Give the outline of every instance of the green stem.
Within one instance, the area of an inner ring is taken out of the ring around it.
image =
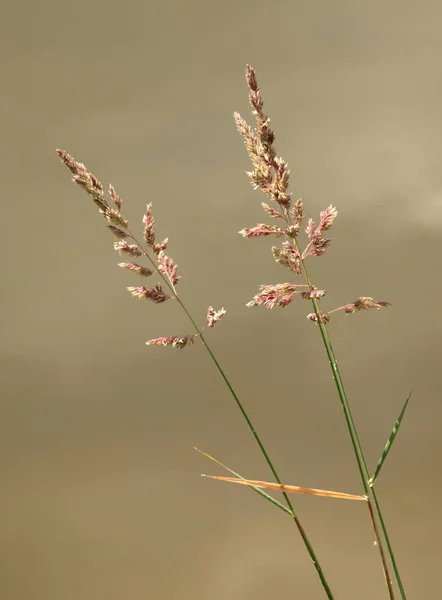
[[[261,440],[248,415],[227,377],[208,344],[203,335],[199,334],[205,347],[212,359],[225,382],[254,437],[270,469],[278,484],[282,484],[278,474]],[[283,491],[283,495],[288,506],[292,513],[295,523],[302,538],[320,579],[328,598],[333,600],[333,595],[324,575],[317,557],[302,525],[295,513],[291,502],[287,494]],[[182,304],[186,313],[194,325],[196,324]]]
[[[374,509],[377,518],[381,526],[382,533],[391,561],[402,600],[406,600],[406,598],[399,573],[378,500],[375,491],[368,483],[370,476],[367,467],[365,458],[356,428],[335,355],[331,343],[326,324],[323,321],[318,301],[312,297],[312,302],[323,341],[343,410],[347,426],[350,436],[362,483],[365,493]],[[382,543],[376,527],[374,528],[376,535],[385,577],[390,599],[394,600],[394,594]],[[303,258],[301,262],[306,281],[311,289],[313,288]],[[299,247],[296,242],[297,250],[302,257]]]
[[[375,492],[374,487],[370,487],[368,483],[370,476],[363,451],[356,428],[339,369],[337,362],[331,343],[326,325],[321,321],[319,306],[317,300],[313,299],[312,301],[317,316],[321,334],[332,371],[334,380],[338,391],[355,454],[364,490],[373,505],[375,512],[381,526],[382,533],[391,561],[402,600],[406,600],[406,596],[399,573],[393,551],[383,517],[380,505]],[[388,570],[385,572],[387,583],[390,581]],[[378,540],[379,548],[381,553],[383,552],[381,541]],[[390,597],[393,598],[390,588],[391,584],[389,586]]]

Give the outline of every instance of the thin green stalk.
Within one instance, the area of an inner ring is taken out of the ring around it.
[[[258,445],[270,469],[278,484],[282,485],[282,482],[263,444],[244,407],[231,384],[227,376],[219,363],[200,329],[175,290],[175,286],[159,271],[147,251],[127,226],[127,230],[133,240],[139,247],[155,268],[158,274],[171,291],[195,329],[220,374],[228,388]],[[329,600],[335,600],[321,566],[307,535],[305,530],[295,512],[291,501],[287,494],[283,492],[284,498],[290,510],[299,532]]]
[[[312,302],[323,341],[336,386],[344,413],[347,426],[353,447],[364,491],[374,508],[375,513],[381,527],[382,533],[391,561],[402,600],[406,600],[405,593],[399,573],[381,510],[374,488],[369,486],[368,482],[370,478],[363,451],[356,428],[335,355],[331,343],[326,324],[322,320],[319,305],[317,300],[313,298]],[[387,566],[383,558],[384,553],[381,538],[377,539],[387,585],[390,597],[393,600],[394,595]],[[301,258],[302,266],[307,284],[311,287],[312,286],[305,263]],[[298,245],[298,250],[302,256]]]
[[[200,334],[201,340],[226,384],[243,416],[259,447],[271,471],[277,482],[282,485],[281,480],[261,440],[248,415],[244,407],[238,397],[225,373],[216,358],[206,340],[202,334]],[[317,572],[329,600],[333,600],[333,595],[325,577],[318,559],[310,542],[304,528],[296,515],[292,504],[287,494],[283,492],[284,499],[292,513],[295,523]],[[186,313],[193,323],[193,320],[185,308]]]
[[[313,299],[312,301],[315,311],[331,369],[341,402],[354,451],[365,494],[373,505],[377,516],[380,520],[381,513],[379,504],[374,497],[372,488],[367,484],[370,477],[361,445],[359,439],[350,407],[342,380],[337,362],[331,343],[326,325],[322,321],[320,315],[319,306],[317,300]],[[391,600],[395,599],[388,568],[384,556],[384,552],[381,538],[377,536],[377,542],[379,549],[387,586]],[[383,533],[386,544],[385,535],[386,531],[383,527]],[[377,528],[374,533],[378,535]],[[392,555],[389,549],[390,558]]]
[[[356,428],[337,362],[331,343],[326,325],[319,320],[320,329],[333,374],[334,379],[341,401],[348,428],[354,449],[365,493],[373,504],[375,512],[381,526],[383,536],[391,561],[402,600],[406,600],[406,597],[402,582],[387,531],[378,499],[374,487],[370,487],[368,483],[370,476],[363,451]],[[319,313],[319,306],[315,299],[313,302],[316,312]]]

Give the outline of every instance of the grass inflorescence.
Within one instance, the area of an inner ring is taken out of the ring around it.
[[[289,187],[290,171],[287,163],[277,155],[275,147],[275,134],[270,125],[270,120],[263,110],[263,102],[254,69],[247,65],[246,76],[250,105],[256,122],[253,128],[237,113],[233,115],[237,129],[242,137],[252,164],[252,170],[247,173],[255,190],[260,190],[267,196],[267,202],[262,202],[264,213],[274,221],[243,228],[239,233],[246,239],[272,236],[279,242],[270,248],[275,262],[286,269],[288,282],[261,285],[257,294],[247,303],[247,307],[285,308],[298,298],[310,303],[311,309],[306,315],[321,336],[343,411],[361,482],[361,493],[354,494],[283,484],[272,460],[246,409],[206,339],[206,328],[212,328],[226,313],[224,307],[216,309],[211,306],[204,310],[204,318],[199,320],[190,314],[178,289],[180,278],[176,262],[167,255],[168,237],[158,241],[152,203],[147,204],[142,220],[142,235],[137,237],[122,213],[122,198],[110,184],[106,193],[98,178],[79,162],[62,149],[57,151],[62,161],[71,171],[73,180],[90,196],[107,222],[107,227],[114,237],[114,250],[126,257],[127,262],[118,262],[119,266],[141,279],[127,289],[134,298],[148,300],[156,305],[175,300],[183,311],[190,326],[189,332],[146,340],[147,345],[184,349],[198,340],[203,344],[244,418],[275,481],[252,480],[243,477],[206,453],[201,454],[229,471],[234,477],[208,476],[216,479],[248,486],[285,512],[295,524],[319,577],[325,593],[330,600],[335,598],[305,529],[296,513],[289,494],[316,495],[354,501],[363,501],[367,507],[385,579],[388,597],[393,600],[397,591],[406,600],[405,592],[374,484],[398,431],[408,402],[408,398],[387,442],[374,474],[370,476],[329,334],[328,325],[334,313],[340,312],[348,315],[367,310],[389,307],[389,302],[362,296],[341,306],[326,310],[322,306],[326,291],[315,286],[310,279],[307,263],[324,255],[330,249],[331,239],[327,236],[338,214],[335,207],[330,205],[320,212],[319,219],[306,218],[302,199],[293,200]],[[263,489],[282,492],[285,504],[280,503]],[[149,287],[143,284],[148,278],[156,277],[158,281]]]

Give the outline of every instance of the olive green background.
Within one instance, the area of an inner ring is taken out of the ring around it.
[[[441,399],[442,71],[441,4],[428,1],[225,1],[26,2],[4,5],[0,27],[1,122],[2,290],[0,469],[0,596],[6,600],[111,600],[118,599],[243,600],[271,598],[326,598],[300,538],[288,518],[249,490],[200,478],[200,473],[225,473],[192,450],[197,445],[249,478],[271,477],[224,383],[200,344],[182,351],[144,346],[148,338],[192,332],[184,315],[173,302],[157,305],[132,299],[124,287],[139,284],[137,277],[118,268],[111,237],[91,200],[71,182],[54,149],[61,146],[86,165],[106,186],[110,180],[124,199],[124,214],[139,231],[146,202],[152,202],[159,238],[169,236],[169,252],[180,267],[179,292],[200,324],[209,305],[227,308],[226,318],[208,333],[210,343],[254,421],[286,483],[359,493],[362,489],[318,330],[304,317],[311,307],[301,299],[284,310],[246,309],[259,284],[290,281],[290,274],[274,263],[270,251],[274,239],[243,240],[237,230],[267,220],[260,206],[263,194],[253,191],[244,172],[251,167],[231,115],[235,109],[250,121],[244,65],[254,64],[276,135],[277,150],[290,164],[292,192],[303,197],[307,215],[315,218],[330,202],[339,208],[330,252],[310,265],[314,284],[329,291],[322,304],[326,310],[366,295],[394,303],[391,309],[349,316],[335,315],[330,331],[369,464],[373,468],[409,389],[415,391],[402,429],[377,487],[409,599],[441,598]],[[296,496],[294,504],[318,554],[337,600],[387,598],[366,509],[362,504]]]

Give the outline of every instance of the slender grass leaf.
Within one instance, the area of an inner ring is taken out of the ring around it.
[[[251,485],[250,487],[256,492],[270,502],[275,505],[282,510],[287,513],[292,517],[294,517],[292,511],[281,503],[258,487]],[[202,455],[214,462],[228,471],[234,475],[241,480],[245,480],[243,477],[225,465],[213,457],[195,447],[194,449]],[[202,474],[203,477],[216,478],[212,476],[209,476]]]
[[[396,437],[407,407],[407,406],[413,392],[411,391],[405,402],[400,414],[394,426],[386,444],[383,452],[374,472],[373,476],[369,480],[368,484],[372,487],[380,472],[384,462],[392,446],[393,442]]]

